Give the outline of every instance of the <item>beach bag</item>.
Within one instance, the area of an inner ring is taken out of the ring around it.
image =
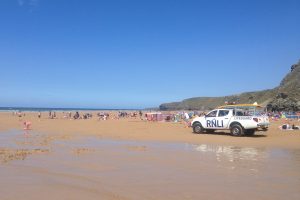
[[[286,130],[287,129],[287,125],[285,123],[283,126],[282,124],[282,129]]]

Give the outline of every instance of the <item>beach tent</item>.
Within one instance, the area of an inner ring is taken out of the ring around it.
[[[173,115],[171,114],[163,114],[159,112],[149,112],[151,113],[146,113],[147,119],[149,121],[171,121]]]
[[[158,112],[153,112],[149,113],[146,113],[147,119],[149,121],[161,121],[162,119],[162,113]]]

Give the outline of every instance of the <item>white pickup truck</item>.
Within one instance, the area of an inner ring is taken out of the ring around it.
[[[205,116],[195,117],[191,123],[194,133],[201,133],[206,132],[211,133],[217,130],[230,130],[231,135],[235,136],[254,135],[255,131],[267,131],[269,124],[269,117],[259,112],[260,106],[256,105],[248,104],[244,104],[242,105],[232,105],[222,106],[216,109],[209,112]]]

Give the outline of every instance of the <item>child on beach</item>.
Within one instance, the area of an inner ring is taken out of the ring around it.
[[[23,129],[26,130],[30,130],[31,124],[31,122],[30,121],[26,121],[23,123],[24,127]]]

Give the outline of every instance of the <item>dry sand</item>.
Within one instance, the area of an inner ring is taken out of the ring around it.
[[[283,131],[278,129],[278,126],[287,122],[285,120],[275,121],[271,121],[271,125],[268,132],[264,133],[258,133],[253,137],[234,137],[230,136],[228,131],[226,132],[221,131],[214,134],[193,134],[191,128],[186,128],[182,123],[158,122],[149,122],[143,121],[138,118],[128,118],[117,120],[98,121],[96,117],[86,120],[76,120],[62,119],[62,113],[57,113],[58,119],[48,119],[48,113],[42,113],[42,118],[38,120],[37,113],[33,113],[27,112],[25,116],[20,119],[17,116],[13,116],[12,113],[0,113],[0,132],[3,131],[13,129],[23,129],[22,121],[32,121],[32,130],[47,134],[50,137],[54,135],[61,137],[70,137],[75,134],[78,134],[86,136],[91,135],[111,139],[133,140],[154,141],[179,142],[186,142],[196,144],[212,144],[229,145],[255,147],[272,147],[295,148],[300,148],[300,130],[290,131]],[[290,122],[300,126],[300,122],[296,121]]]

